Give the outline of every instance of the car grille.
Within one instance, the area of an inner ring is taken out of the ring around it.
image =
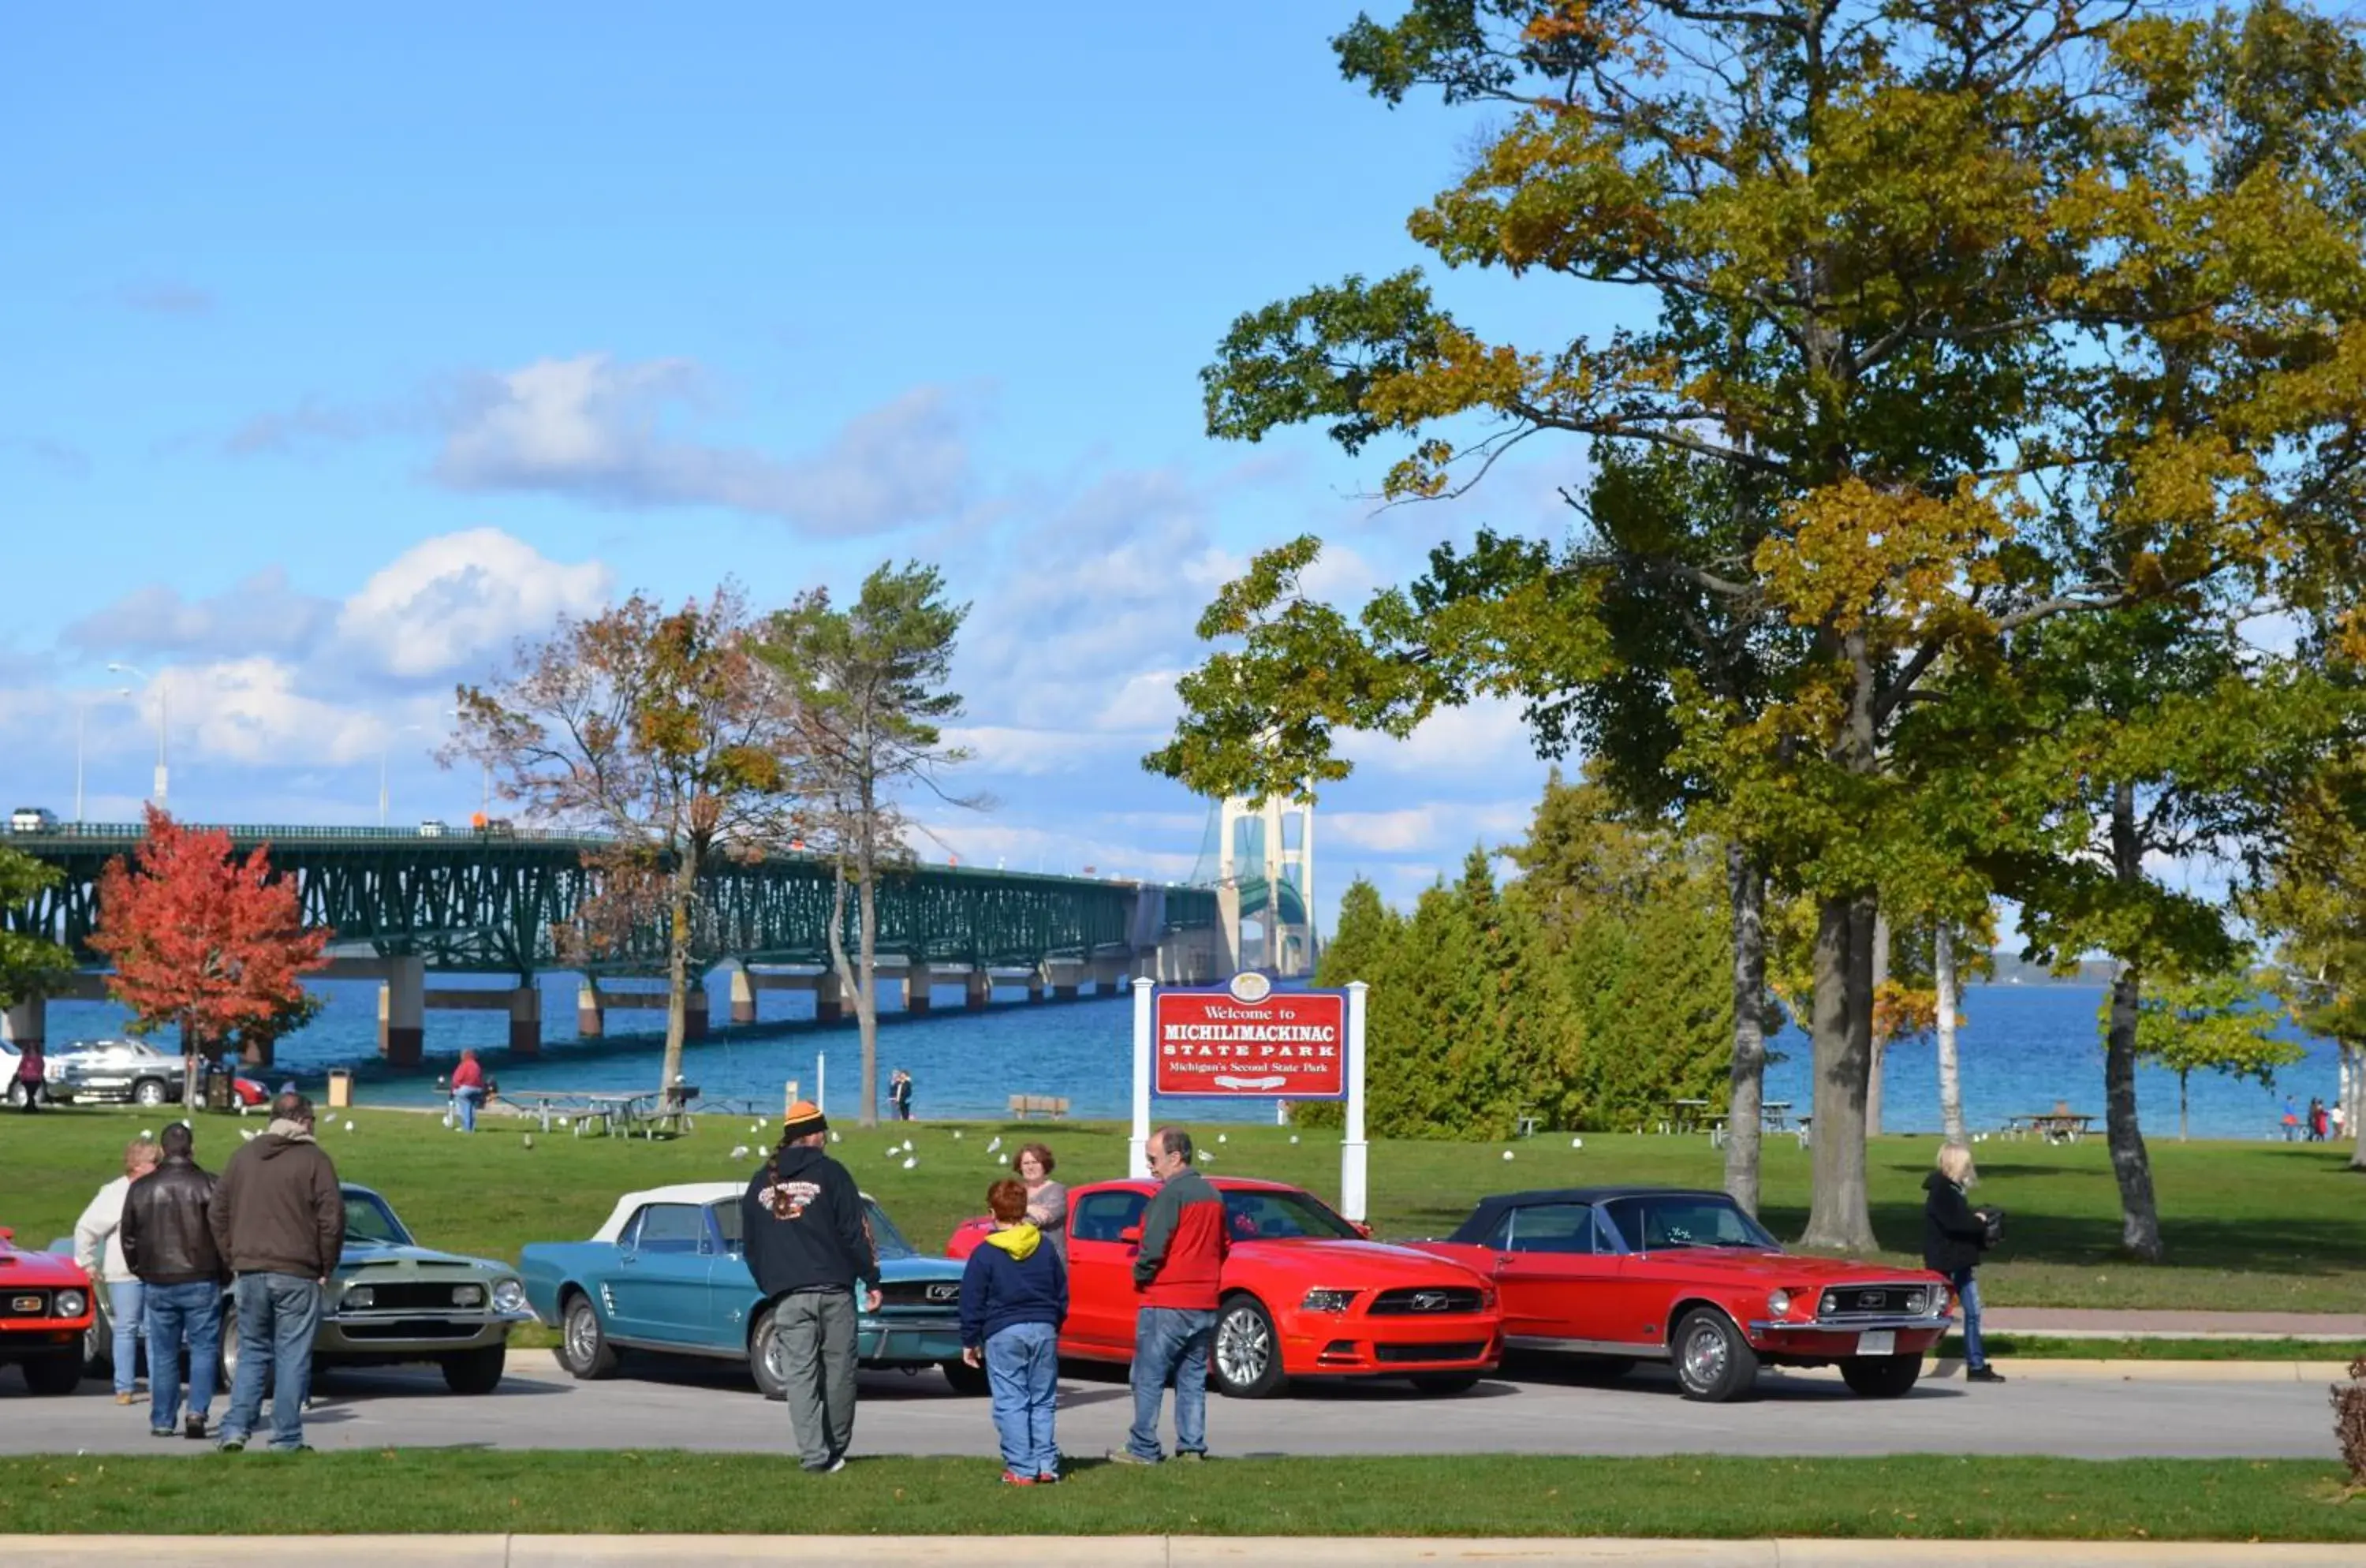
[[[1486,1346],[1484,1341],[1434,1344],[1376,1344],[1373,1348],[1373,1360],[1381,1363],[1404,1363],[1464,1360],[1476,1359],[1483,1355]]]
[[[880,1286],[883,1309],[916,1309],[952,1310],[958,1306],[960,1284],[958,1280],[934,1280],[890,1281]]]
[[[13,1291],[0,1296],[0,1311],[12,1317],[32,1317],[48,1315],[51,1308],[51,1297],[50,1291]]]
[[[1480,1290],[1464,1287],[1432,1287],[1389,1290],[1380,1293],[1366,1310],[1369,1315],[1420,1315],[1476,1313],[1482,1309],[1482,1298]]]
[[[454,1292],[467,1285],[479,1292],[473,1305],[457,1310],[482,1311],[490,1298],[490,1288],[472,1281],[376,1281],[365,1275],[353,1283],[368,1288],[374,1293],[371,1306],[344,1309],[353,1311],[433,1311],[455,1309]]]
[[[340,1322],[337,1328],[350,1341],[467,1339],[485,1331],[485,1325],[480,1322],[420,1318]]]
[[[1932,1309],[1931,1293],[1935,1287],[1903,1284],[1849,1286],[1824,1291],[1820,1298],[1817,1315],[1820,1319],[1927,1314]]]

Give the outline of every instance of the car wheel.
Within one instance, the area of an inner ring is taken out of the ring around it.
[[[1468,1392],[1479,1382],[1482,1374],[1476,1371],[1414,1375],[1411,1381],[1414,1388],[1423,1393],[1434,1395],[1454,1395]]]
[[[990,1392],[990,1381],[984,1368],[974,1368],[960,1359],[947,1359],[940,1365],[953,1393],[960,1395],[971,1397],[985,1395]]]
[[[1675,1369],[1680,1390],[1685,1398],[1710,1403],[1729,1402],[1747,1396],[1754,1386],[1759,1362],[1755,1352],[1730,1319],[1714,1308],[1696,1308],[1679,1324],[1673,1345]]]
[[[167,1089],[163,1081],[152,1078],[141,1078],[135,1086],[132,1098],[135,1104],[149,1108],[160,1107],[167,1103]]]
[[[49,1354],[26,1359],[20,1363],[28,1391],[34,1395],[53,1396],[73,1394],[84,1379],[84,1367],[79,1352],[70,1351],[64,1354]]]
[[[506,1343],[497,1343],[490,1346],[447,1355],[442,1359],[441,1368],[448,1388],[454,1394],[480,1395],[492,1393],[501,1382],[505,1369]]]
[[[1839,1363],[1843,1381],[1853,1393],[1866,1398],[1898,1398],[1909,1393],[1917,1383],[1922,1368],[1922,1358],[1913,1354],[1846,1358]]]
[[[749,1365],[752,1377],[764,1398],[775,1402],[786,1401],[788,1384],[785,1349],[778,1335],[775,1310],[767,1307],[757,1318],[749,1341]]]
[[[618,1364],[615,1349],[607,1342],[595,1308],[588,1295],[579,1294],[570,1299],[563,1318],[559,1359],[569,1373],[581,1382],[612,1377]]]
[[[1231,1297],[1219,1310],[1209,1355],[1209,1374],[1221,1393],[1236,1398],[1267,1398],[1279,1392],[1285,1383],[1279,1337],[1268,1311],[1252,1296]]]
[[[234,1301],[226,1300],[222,1308],[220,1334],[219,1372],[218,1386],[227,1394],[234,1390],[236,1375],[241,1359],[238,1314]],[[261,1396],[269,1397],[276,1376],[276,1367],[265,1378]],[[315,1378],[321,1374],[317,1361],[314,1370]]]

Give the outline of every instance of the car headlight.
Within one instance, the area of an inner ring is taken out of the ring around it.
[[[496,1310],[505,1314],[513,1314],[525,1311],[527,1307],[526,1294],[521,1281],[514,1280],[503,1280],[496,1285],[493,1294],[493,1303]]]
[[[1923,1314],[1928,1304],[1926,1293],[1921,1290],[1908,1292],[1903,1301],[1904,1311],[1909,1315],[1920,1315]]]
[[[345,1291],[341,1299],[341,1306],[352,1308],[367,1308],[373,1306],[375,1299],[373,1287],[365,1285],[352,1287]]]
[[[52,1311],[56,1316],[70,1318],[83,1316],[88,1309],[88,1297],[82,1291],[70,1289],[58,1292],[52,1299]]]
[[[1301,1310],[1329,1314],[1345,1313],[1358,1292],[1351,1289],[1318,1288],[1309,1292],[1301,1303]]]
[[[482,1305],[486,1297],[485,1288],[477,1284],[465,1284],[455,1287],[452,1292],[453,1304],[459,1307],[475,1307]]]
[[[1495,1287],[1491,1284],[1484,1284],[1482,1290],[1482,1312],[1490,1313],[1498,1310],[1499,1299]]]
[[[1778,1288],[1769,1292],[1766,1301],[1766,1308],[1770,1318],[1779,1320],[1788,1316],[1793,1303],[1793,1296],[1787,1290]]]

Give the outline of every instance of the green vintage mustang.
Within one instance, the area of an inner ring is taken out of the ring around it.
[[[434,1362],[455,1393],[479,1394],[492,1392],[503,1374],[510,1325],[534,1319],[519,1275],[506,1264],[421,1247],[381,1194],[362,1186],[343,1184],[347,1224],[344,1251],[323,1300],[321,1320],[314,1340],[313,1369]],[[237,1356],[236,1313],[226,1292],[223,1303],[222,1360],[225,1375],[234,1371]],[[93,1364],[102,1363],[112,1343],[112,1325],[105,1316],[106,1292],[98,1292],[101,1315],[89,1331]]]

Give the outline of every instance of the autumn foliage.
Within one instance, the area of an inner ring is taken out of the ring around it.
[[[133,1027],[146,1032],[179,1023],[189,1053],[210,1055],[234,1043],[264,1045],[306,1018],[314,1008],[301,977],[324,966],[330,931],[304,929],[295,885],[271,876],[267,844],[237,858],[222,829],[186,828],[152,806],[146,817],[146,837],[130,859],[112,860],[101,877],[97,927],[90,945],[114,961],[109,993],[133,1013]]]

